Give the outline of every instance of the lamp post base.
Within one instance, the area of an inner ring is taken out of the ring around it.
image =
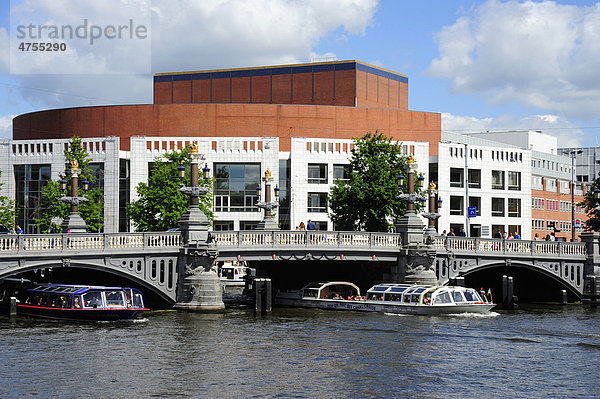
[[[86,233],[87,229],[87,226],[85,222],[77,212],[71,212],[63,221],[61,225],[63,233]]]

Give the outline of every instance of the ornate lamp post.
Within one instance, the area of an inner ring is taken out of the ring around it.
[[[417,168],[413,155],[410,155],[407,162],[407,193],[400,194],[399,198],[407,203],[407,210],[404,216],[398,222],[396,226],[397,232],[402,233],[402,240],[404,244],[419,243],[423,241],[423,224],[420,218],[416,215],[414,203],[425,198],[415,192],[415,187],[414,174]],[[400,173],[397,180],[400,187],[404,187],[404,175]],[[418,178],[419,186],[422,187],[424,181],[424,177],[421,173]]]
[[[261,188],[260,184],[257,186],[256,191],[259,202],[257,202],[257,206],[262,209],[264,209],[264,217],[262,221],[258,223],[256,229],[259,230],[279,230],[278,224],[273,217],[271,210],[277,208],[279,205],[279,188],[277,184],[274,190],[275,201],[271,201],[271,184],[273,180],[270,170],[267,169],[263,178],[262,177],[265,187],[265,202],[260,201],[261,193]]]
[[[198,151],[198,147],[195,142],[190,150],[191,174],[191,186],[182,186],[179,190],[191,197],[189,208],[182,216],[180,220],[183,242],[180,258],[185,263],[180,263],[180,276],[185,276],[177,291],[177,302],[173,308],[191,311],[208,311],[221,310],[225,308],[222,298],[222,289],[215,262],[217,254],[217,249],[214,243],[208,243],[208,230],[209,220],[199,207],[199,197],[208,193],[209,187],[199,186],[199,160],[205,158]],[[207,163],[202,170],[204,181],[208,180],[210,170]],[[183,181],[185,174],[185,167],[182,163],[178,168],[179,176]]]
[[[436,221],[441,215],[436,210],[436,202],[435,198],[438,192],[436,188],[436,184],[432,181],[429,185],[428,191],[429,199],[429,212],[421,214],[429,220],[429,225],[426,231],[426,235],[433,235],[437,234],[436,227],[435,228]],[[438,198],[437,203],[437,207],[438,211],[441,208],[442,200],[441,198]]]
[[[424,226],[421,220],[416,214],[414,205],[416,201],[424,201],[426,198],[415,192],[415,182],[414,175],[417,168],[414,158],[411,154],[407,162],[407,193],[400,194],[399,198],[407,203],[407,210],[404,216],[398,222],[395,229],[401,234],[402,242],[402,246],[396,267],[392,269],[392,278],[398,281],[403,282],[427,284],[437,284],[437,277],[432,267],[433,261],[437,252],[429,245],[430,241],[424,242]],[[398,177],[398,183],[402,188],[404,180],[402,172]],[[423,186],[424,178],[422,174],[417,179],[420,187]],[[435,226],[433,230],[435,234]]]
[[[78,177],[81,172],[79,168],[79,164],[77,160],[73,160],[71,163],[71,195],[62,197],[59,199],[63,202],[71,204],[70,214],[63,221],[61,225],[63,232],[80,233],[85,233],[87,229],[87,226],[85,222],[78,213],[78,207],[79,203],[88,201],[87,198],[78,196],[78,186],[79,184]],[[67,183],[64,177],[60,181],[62,191],[66,193]],[[87,191],[89,187],[89,183],[85,177],[82,182],[83,190]]]
[[[593,193],[594,198],[596,201],[596,206],[594,209],[599,212],[600,212],[600,189],[596,188]]]

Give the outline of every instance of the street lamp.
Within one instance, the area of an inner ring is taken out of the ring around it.
[[[89,200],[87,198],[78,196],[78,189],[79,184],[78,177],[81,172],[78,161],[74,159],[71,163],[70,173],[71,171],[71,195],[62,197],[59,199],[63,202],[71,204],[70,214],[63,221],[62,226],[63,232],[80,233],[85,233],[87,230],[87,226],[85,222],[78,213],[78,205]],[[61,190],[65,193],[67,188],[67,182],[64,176],[63,176],[60,181]],[[81,184],[84,191],[87,191],[89,187],[89,183],[85,177]]]
[[[271,184],[273,180],[271,175],[271,171],[267,169],[262,179],[265,186],[265,202],[260,201],[262,189],[259,182],[256,188],[256,192],[258,199],[257,206],[265,211],[263,220],[257,224],[256,229],[259,230],[280,230],[276,221],[275,221],[271,211],[279,206],[279,188],[277,184],[274,190],[275,201],[271,201]]]
[[[600,212],[600,189],[596,188],[593,193],[594,198],[596,201],[596,205],[595,210],[599,212]]]
[[[415,208],[415,202],[420,201],[425,198],[415,191],[415,174],[417,167],[413,154],[408,157],[406,164],[406,170],[401,172],[397,178],[397,183],[403,192],[404,183],[407,179],[406,189],[406,193],[399,194],[399,199],[407,203],[407,209],[404,216],[400,219],[396,225],[396,231],[400,233],[404,244],[409,244],[422,242],[423,238],[423,224],[421,219],[416,215]],[[425,178],[421,173],[417,179],[419,187],[422,187]],[[404,171],[407,175],[406,179],[404,177]]]
[[[429,212],[421,214],[429,220],[429,225],[426,234],[430,235],[434,235],[437,233],[435,225],[437,219],[441,216],[439,212],[436,212],[436,203],[438,204],[438,209],[441,208],[442,199],[440,198],[436,201],[435,198],[438,192],[436,188],[436,185],[432,180],[427,191],[429,195]]]

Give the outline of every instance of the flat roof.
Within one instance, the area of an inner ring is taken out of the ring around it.
[[[154,77],[154,82],[180,81],[183,80],[201,80],[206,79],[273,75],[327,71],[342,70],[359,70],[405,83],[409,83],[406,75],[382,68],[356,60],[345,60],[343,61],[334,61],[268,66],[222,69],[195,71],[184,71],[176,72],[156,73]]]

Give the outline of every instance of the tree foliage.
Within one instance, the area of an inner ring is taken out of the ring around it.
[[[40,218],[34,220],[36,224],[43,233],[52,225],[53,220],[66,218],[69,214],[71,205],[60,200],[63,195],[70,195],[71,191],[71,163],[74,159],[78,161],[81,172],[78,177],[80,187],[83,180],[87,179],[89,183],[90,187],[93,187],[97,180],[92,170],[89,166],[91,159],[88,153],[83,147],[81,138],[77,137],[73,137],[70,142],[68,150],[65,153],[65,157],[68,162],[65,167],[64,177],[67,182],[67,186],[66,193],[62,192],[60,185],[60,180],[47,182],[42,192]],[[86,192],[80,188],[78,192],[78,196],[86,197],[89,201],[80,203],[78,208],[79,213],[86,223],[88,232],[98,232],[103,230],[103,218],[104,200],[102,188],[98,187],[90,189]],[[60,226],[57,226],[57,232],[61,231]]]
[[[156,158],[147,183],[139,183],[137,189],[138,199],[128,204],[128,213],[131,219],[135,223],[137,231],[163,231],[179,226],[179,221],[182,215],[189,207],[190,197],[180,192],[181,182],[178,176],[178,168],[182,161],[186,169],[186,173],[183,184],[187,186],[191,185],[189,149],[187,148],[181,151],[175,151],[167,153],[161,158]],[[210,190],[207,194],[199,198],[199,207],[210,221],[215,218],[212,211],[213,195],[213,179],[205,181],[201,178],[199,184],[207,186]]]
[[[578,205],[584,206],[584,210],[588,218],[584,223],[584,229],[587,231],[600,231],[600,211],[596,209],[600,204],[594,197],[594,189],[600,189],[600,177],[597,177],[596,179],[588,190],[582,202],[581,201]]]
[[[406,203],[398,198],[401,190],[397,183],[397,178],[400,173],[404,174],[406,182],[407,173],[406,168],[407,156],[403,155],[399,144],[377,131],[373,133],[369,132],[364,136],[354,140],[354,147],[351,153],[350,166],[346,180],[337,180],[330,192],[328,199],[331,212],[330,216],[337,230],[352,231],[389,231],[393,229],[395,221],[406,212]]]
[[[4,195],[0,195],[0,223],[6,227],[12,230],[15,228],[15,221],[16,215],[15,206],[15,202]],[[0,194],[3,185],[4,184],[0,183]],[[0,170],[0,177],[2,173]]]

